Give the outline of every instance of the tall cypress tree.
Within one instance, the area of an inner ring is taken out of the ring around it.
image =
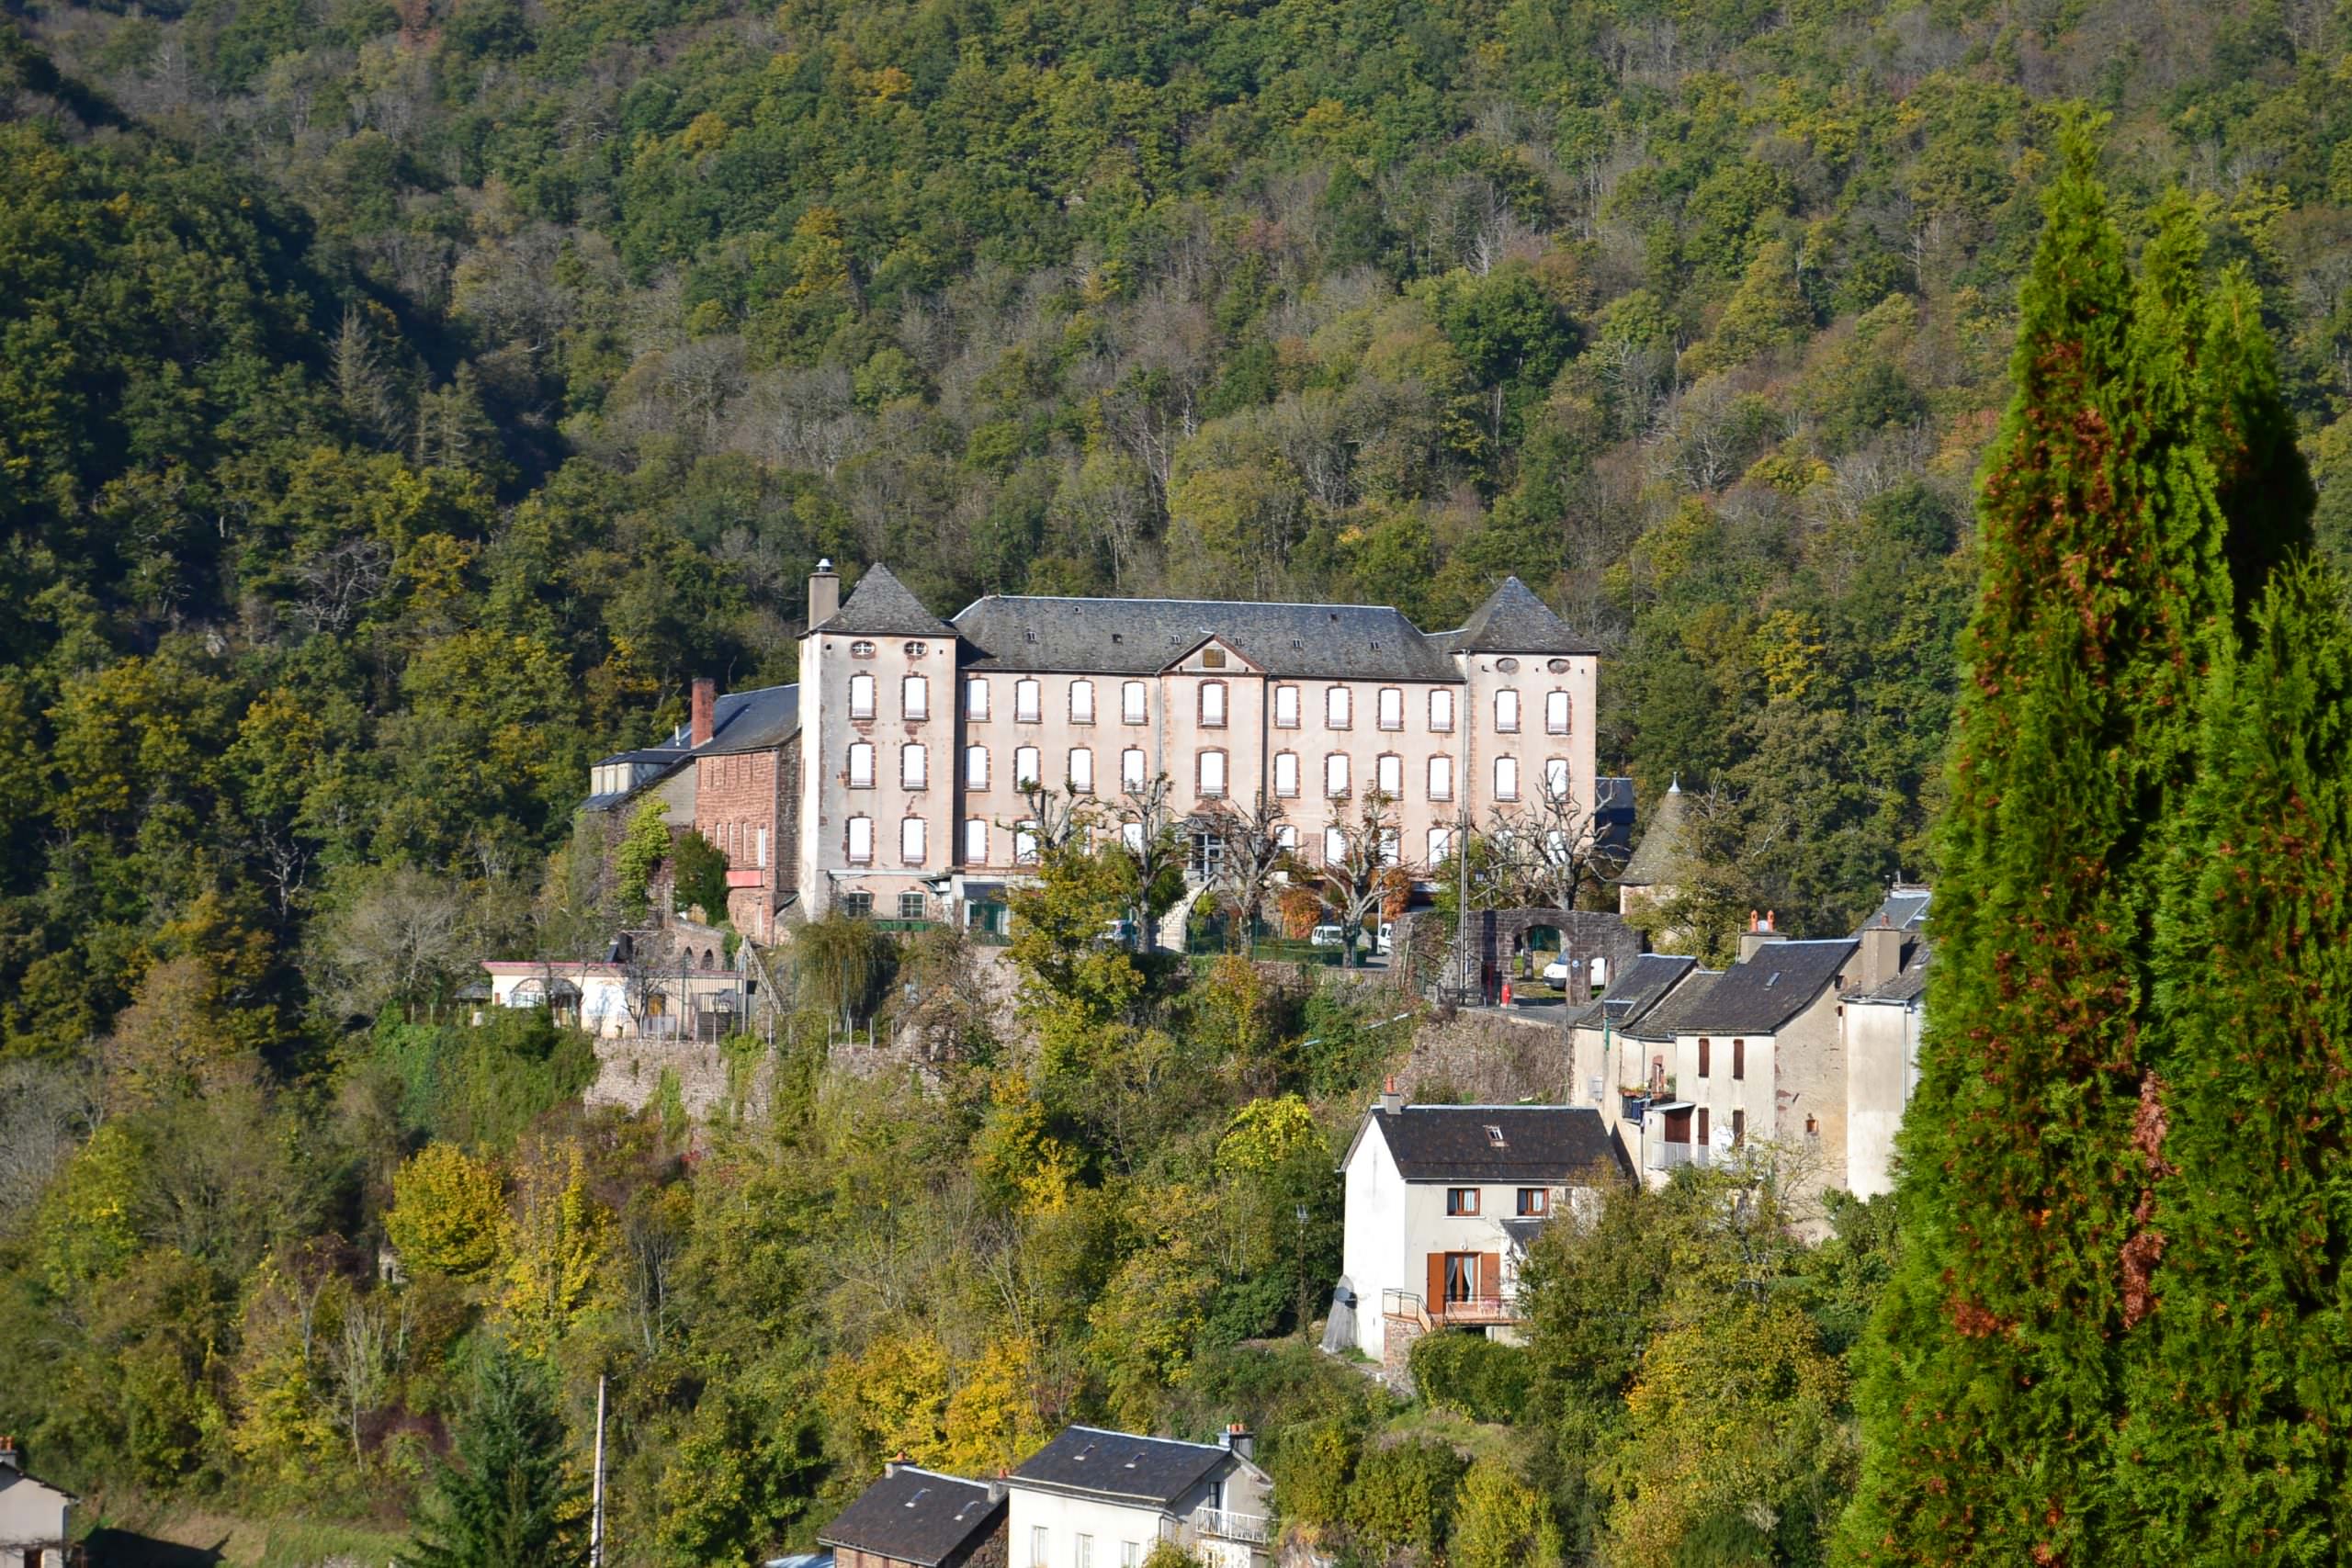
[[[2142,1249],[2152,1311],[2133,1347],[2129,1417],[2119,1442],[2119,1487],[2129,1504],[2128,1536],[2145,1562],[2337,1562],[2352,1536],[2352,1172],[2343,1151],[2352,1119],[2352,641],[2341,581],[2313,566],[2288,564],[2256,607],[2244,656],[2216,673],[2207,703],[2198,783],[2188,802],[2157,931],[2158,1010],[2165,1023],[2164,1116],[2143,1118],[2139,1155],[2154,1179]]]
[[[1861,1562],[2092,1562],[2112,1543],[2100,1536],[2123,1363],[2119,1343],[2142,1311],[2126,1295],[2130,1254],[2147,1252],[2143,1168],[2132,1140],[2156,1083],[2147,1068],[2145,967],[2160,826],[2190,769],[2199,687],[2230,620],[2213,466],[2201,448],[2199,246],[2185,213],[2170,214],[2149,243],[2137,288],[2095,167],[2089,131],[2075,127],[2045,207],[2047,225],[2021,299],[2013,400],[1979,484],[1985,576],[1963,650],[1968,677],[1955,737],[1937,906],[1938,948],[1917,1093],[1905,1119],[1899,1200],[1905,1247],[1864,1359],[1864,1486],[1840,1533],[1843,1555]]]

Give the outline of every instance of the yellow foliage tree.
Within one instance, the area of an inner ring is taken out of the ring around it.
[[[508,1339],[518,1349],[541,1359],[549,1355],[593,1301],[594,1290],[608,1240],[609,1220],[587,1191],[584,1155],[576,1143],[553,1148],[527,1146],[518,1160],[514,1199],[502,1231],[507,1288],[501,1303]]]
[[[967,1475],[989,1475],[1015,1465],[1043,1444],[1047,1435],[1036,1395],[1037,1343],[1030,1336],[1013,1335],[989,1344],[962,1384],[951,1394],[945,1408],[945,1442],[939,1462],[951,1472]]]
[[[1120,1264],[1087,1316],[1091,1337],[1087,1352],[1103,1383],[1112,1418],[1132,1430],[1148,1430],[1159,1415],[1162,1392],[1182,1386],[1189,1378],[1192,1352],[1220,1277],[1203,1242],[1214,1206],[1203,1194],[1173,1183],[1152,1197],[1148,1213],[1136,1215],[1148,1224],[1150,1239]]]
[[[837,1355],[829,1370],[824,1394],[831,1431],[849,1443],[861,1469],[869,1470],[884,1460],[902,1455],[926,1466],[941,1464],[946,1449],[949,1366],[945,1349],[927,1328],[907,1325],[887,1327],[860,1355]]]
[[[481,1274],[497,1261],[503,1207],[500,1180],[495,1169],[452,1145],[433,1143],[401,1166],[393,1179],[394,1202],[385,1216],[386,1233],[408,1272],[465,1280]]]
[[[1562,1559],[1562,1534],[1540,1495],[1520,1479],[1511,1467],[1499,1458],[1487,1457],[1474,1463],[1464,1478],[1455,1506],[1455,1519],[1448,1552],[1449,1568],[1557,1568]]]

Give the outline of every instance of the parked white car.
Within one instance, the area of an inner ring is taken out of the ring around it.
[[[1378,925],[1375,945],[1375,953],[1385,955],[1391,952],[1394,925],[1389,921],[1383,921]]]
[[[1325,924],[1314,927],[1310,934],[1310,945],[1317,947],[1339,947],[1346,945],[1344,928],[1337,924]]]
[[[1545,966],[1542,973],[1542,978],[1548,983],[1564,987],[1569,982],[1571,972],[1569,962],[1563,954]]]

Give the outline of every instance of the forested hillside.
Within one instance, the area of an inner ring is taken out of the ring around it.
[[[1344,1492],[1368,1416],[1314,1365],[1232,1357],[1235,1342],[1293,1325],[1302,1273],[1329,1283],[1329,1214],[1299,1221],[1271,1168],[1306,1187],[1381,1057],[1330,1000],[1231,1003],[1138,978],[1101,1055],[1022,1074],[975,1037],[945,1116],[786,1057],[790,1126],[687,1178],[676,1128],[580,1121],[581,1043],[519,1025],[491,1039],[415,1024],[486,948],[559,947],[600,920],[561,851],[591,758],[666,729],[699,673],[738,687],[793,677],[801,580],[818,557],[889,565],[942,614],[987,591],[1374,600],[1445,626],[1512,571],[1603,645],[1602,768],[1699,791],[1713,908],[1774,907],[1798,933],[1847,928],[1891,875],[1923,875],[1974,563],[1968,486],[2007,395],[2007,358],[2064,105],[2106,115],[2107,178],[2141,227],[2159,191],[2188,190],[2218,265],[2250,269],[2319,486],[2322,544],[2352,544],[2352,20],[2325,4],[1825,0],[1280,0],[1263,5],[669,0],[168,0],[134,6],[6,2],[0,20],[0,1412],[77,1484],[355,1515],[409,1496],[462,1400],[461,1349],[482,1324],[561,1370],[575,1431],[591,1366],[620,1368],[624,1538],[648,1561],[731,1561],[807,1535],[815,1499],[901,1444],[978,1464],[1075,1414],[1195,1427],[1237,1408],[1326,1421],[1332,1529],[1439,1545],[1457,1476],[1427,1454],[1419,1516],[1353,1520]],[[1675,1405],[1623,1408],[1636,1350],[1570,1351],[1577,1291],[1623,1287],[1695,1379],[1759,1273],[1791,1285],[1756,1313],[1804,1421],[1830,1422],[1876,1239],[1820,1255],[1709,1254],[1719,1298],[1561,1270],[1529,1478],[1579,1541],[1668,1561],[1682,1535],[1771,1512],[1802,1558],[1849,1470],[1832,1441],[1753,1497],[1648,1493],[1569,1455],[1671,1450]],[[398,1301],[369,1283],[399,1169],[452,1249]],[[1622,1235],[1679,1237],[1704,1206],[1628,1211]],[[1464,1494],[1516,1508],[1501,1468]]]

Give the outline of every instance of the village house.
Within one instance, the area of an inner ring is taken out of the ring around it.
[[[1412,1341],[1435,1329],[1465,1329],[1496,1337],[1514,1337],[1518,1326],[1517,1273],[1528,1242],[1555,1213],[1589,1208],[1597,1190],[1624,1169],[1595,1110],[1555,1105],[1408,1105],[1392,1082],[1361,1121],[1340,1166],[1344,1190],[1343,1271],[1325,1338],[1326,1348],[1354,1348],[1396,1372]]]
[[[0,1437],[0,1568],[63,1568],[81,1560],[80,1550],[70,1544],[72,1510],[78,1499],[63,1490],[34,1477],[24,1469],[22,1451],[14,1438]]]
[[[1401,864],[1426,866],[1442,858],[1458,825],[1562,799],[1589,813],[1600,805],[1593,738],[1597,652],[1516,579],[1506,580],[1460,629],[1423,633],[1392,607],[989,595],[943,622],[879,564],[842,601],[839,577],[823,562],[811,579],[797,683],[724,695],[697,682],[690,723],[661,747],[616,753],[594,765],[587,809],[620,823],[647,797],[665,800],[672,823],[695,825],[728,859],[729,915],[738,931],[765,942],[787,910],[994,925],[1038,846],[1024,798],[1034,788],[1114,806],[1126,790],[1165,775],[1174,815],[1196,827],[1195,871],[1215,861],[1214,815],[1264,798],[1283,809],[1291,842],[1309,863],[1343,851],[1335,830],[1371,793],[1391,803],[1385,849]]]
[[[1138,1568],[1159,1540],[1173,1541],[1213,1568],[1270,1568],[1272,1481],[1253,1461],[1254,1438],[1236,1424],[1215,1444],[1190,1443],[1078,1426],[1067,1428],[1008,1476],[1010,1568]]]
[[[604,1039],[636,1038],[716,1041],[731,1034],[751,1014],[759,981],[741,957],[729,960],[724,934],[714,928],[678,919],[646,931],[619,932],[600,960],[484,960],[490,1006],[500,1008],[548,1008],[556,1021]]]
[[[897,1461],[819,1534],[818,1543],[831,1551],[834,1568],[1006,1568],[1007,1483],[969,1481]]]

